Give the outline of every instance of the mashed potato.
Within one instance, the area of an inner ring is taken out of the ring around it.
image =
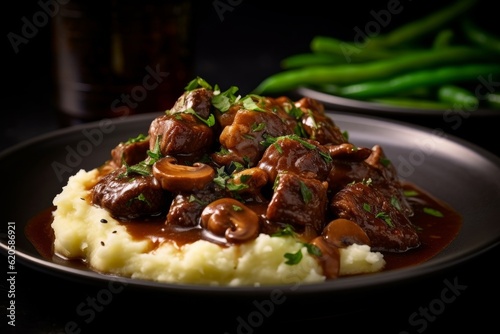
[[[61,193],[55,197],[53,203],[56,207],[52,225],[55,235],[54,249],[57,255],[70,259],[84,259],[93,270],[103,273],[169,283],[183,283],[232,286],[322,282],[325,278],[317,259],[308,253],[303,244],[291,237],[272,237],[266,234],[262,234],[252,241],[241,245],[224,248],[210,242],[201,240],[179,247],[167,241],[153,249],[149,240],[134,240],[125,227],[111,217],[107,210],[88,204],[87,198],[90,186],[94,184],[98,174],[97,170],[86,171],[80,170],[77,174],[71,177]],[[352,245],[341,250],[340,276],[380,271],[386,264],[381,253],[370,251],[370,247],[366,245]],[[285,253],[295,253],[300,250],[304,256],[297,265],[286,264]]]

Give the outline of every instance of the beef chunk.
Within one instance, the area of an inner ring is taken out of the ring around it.
[[[186,111],[188,109],[193,109],[197,115],[204,119],[208,118],[211,112],[211,100],[213,96],[213,91],[202,88],[198,88],[190,91],[186,91],[183,95],[182,94],[168,113],[172,114]]]
[[[328,176],[332,165],[328,150],[315,141],[302,138],[298,138],[293,136],[281,138],[267,148],[257,166],[266,171],[269,175],[269,179],[273,182],[279,173],[287,171],[304,177],[317,179],[323,182]]]
[[[324,105],[317,101],[307,97],[305,97],[295,102],[296,107],[302,110],[303,114],[301,118],[302,125],[309,138],[317,141],[322,144],[339,144],[347,142],[347,140],[342,133],[340,129],[330,117],[324,112]]]
[[[92,203],[109,211],[111,215],[120,220],[129,220],[133,219],[159,215],[168,207],[168,195],[161,187],[160,183],[152,176],[145,176],[136,174],[127,176],[125,166],[113,171],[101,178],[97,184],[92,189]]]
[[[295,227],[299,230],[306,228],[311,228],[315,233],[319,234],[323,228],[325,223],[325,215],[328,202],[327,195],[327,184],[316,179],[304,178],[292,173],[281,173],[278,178],[275,190],[267,209],[266,216],[270,221],[280,223],[289,224]]]
[[[407,201],[403,193],[403,189],[398,178],[394,166],[385,156],[380,146],[376,145],[372,149],[362,148],[356,148],[354,151],[352,144],[343,144],[336,146],[329,146],[330,156],[333,158],[332,167],[327,179],[329,183],[329,189],[332,193],[336,193],[347,185],[354,182],[370,181],[372,186],[375,187],[387,197],[393,197],[397,199],[405,215],[410,216],[413,214],[413,210]]]
[[[224,194],[212,183],[203,189],[192,193],[180,193],[176,195],[171,204],[167,215],[166,224],[184,227],[190,227],[197,226],[202,212],[206,205],[224,196]]]
[[[177,114],[162,115],[153,120],[149,129],[150,145],[150,149],[153,150],[158,139],[160,146],[160,151],[163,156],[172,156],[182,163],[189,164],[199,160],[212,149],[213,141],[213,132],[212,128],[198,120],[195,115],[187,113],[175,113]]]
[[[296,123],[290,116],[277,105],[268,101],[259,106],[257,110],[249,110],[242,107],[238,111],[230,110],[235,113],[231,125],[225,126],[222,130],[219,139],[222,150],[213,155],[212,159],[220,165],[228,166],[231,162],[236,161],[246,166],[251,167],[255,166],[266,148],[262,144],[266,136],[276,137],[286,135],[293,134]],[[281,112],[276,111],[281,109]]]
[[[147,152],[149,148],[149,140],[148,136],[138,140],[132,140],[118,144],[111,152],[112,159],[114,164],[118,167],[122,166],[123,161],[128,165],[133,165],[139,163],[147,158]]]
[[[420,245],[419,237],[414,226],[408,219],[397,203],[385,193],[370,185],[362,182],[358,182],[349,185],[334,195],[330,204],[331,210],[340,218],[351,220],[360,225],[370,238],[372,249],[378,251],[403,252],[416,247]]]

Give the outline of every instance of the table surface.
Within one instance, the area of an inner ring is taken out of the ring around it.
[[[431,276],[364,294],[353,292],[353,299],[345,298],[325,302],[324,298],[291,301],[267,311],[256,306],[264,301],[252,297],[226,300],[203,296],[166,295],[160,292],[124,287],[110,296],[109,287],[52,275],[19,262],[16,266],[15,296],[16,310],[15,327],[9,326],[4,315],[0,326],[6,326],[9,331],[20,333],[98,333],[113,329],[119,331],[138,327],[145,331],[161,328],[169,332],[178,332],[175,327],[188,331],[203,330],[208,333],[273,333],[279,330],[294,332],[311,331],[333,332],[337,329],[361,333],[371,330],[382,330],[386,333],[436,333],[451,332],[467,327],[484,333],[497,326],[500,295],[498,276],[491,270],[500,257],[500,247],[496,246],[466,262]],[[311,10],[301,17],[298,9],[285,11],[288,19],[310,29],[304,36],[287,34],[283,27],[271,19],[278,10],[272,8],[262,12],[243,2],[240,7],[235,6],[222,21],[214,11],[200,24],[196,56],[196,72],[227,87],[235,80],[243,91],[249,91],[267,75],[277,70],[279,61],[284,55],[303,50],[309,38],[323,28],[325,23],[314,18]],[[12,57],[15,67],[10,74],[9,88],[4,98],[4,112],[9,116],[0,124],[1,134],[0,150],[61,127],[50,98],[50,73],[42,65],[49,33],[40,28],[39,36],[26,46],[26,50]],[[500,146],[496,130],[499,118],[480,119],[472,117],[464,117],[459,127],[452,127],[441,118],[410,118],[404,116],[397,120],[430,128],[443,128],[452,136],[464,139],[500,157]],[[254,38],[255,31],[248,32],[245,27],[257,13],[269,24],[260,29],[274,32],[259,54],[248,46],[248,41]],[[17,9],[11,26],[17,27],[28,10]],[[213,35],[224,37],[217,51],[210,42]],[[2,282],[2,310],[6,305],[8,285]],[[36,52],[41,60],[36,67],[28,63]],[[355,22],[367,22],[366,14]],[[356,14],[352,5],[348,10]],[[335,25],[327,29],[340,29]],[[312,28],[307,24],[318,23]],[[223,45],[229,40],[234,44]]]

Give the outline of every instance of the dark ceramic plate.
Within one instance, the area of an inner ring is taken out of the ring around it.
[[[401,117],[406,116],[429,117],[442,117],[444,112],[448,113],[450,112],[459,113],[464,117],[500,117],[500,110],[481,108],[470,110],[461,110],[459,111],[445,108],[441,109],[431,108],[424,108],[408,105],[393,105],[375,102],[351,99],[337,96],[306,87],[301,87],[296,90],[296,94],[313,98],[323,103],[328,109],[335,110],[351,111],[362,114],[377,116],[392,116]]]
[[[470,143],[451,137],[445,138],[441,133],[400,122],[383,120],[377,118],[336,113],[331,115],[340,128],[349,132],[350,141],[360,146],[370,147],[379,143],[397,167],[401,177],[413,183],[454,207],[463,217],[463,227],[456,239],[442,252],[425,263],[410,267],[363,276],[339,279],[322,283],[297,286],[243,287],[238,288],[167,284],[102,275],[84,268],[41,256],[23,233],[26,224],[32,217],[50,206],[55,195],[59,193],[69,177],[81,168],[88,170],[98,166],[109,158],[110,150],[119,142],[147,131],[151,121],[157,114],[141,115],[119,120],[108,120],[61,130],[31,140],[6,150],[0,154],[0,165],[2,169],[2,216],[0,249],[7,254],[8,235],[7,228],[9,222],[15,223],[16,230],[15,237],[16,260],[48,274],[88,282],[120,281],[139,288],[150,288],[173,292],[215,293],[221,295],[240,295],[255,296],[261,293],[268,295],[272,290],[278,288],[291,294],[314,293],[336,293],[361,291],[432,275],[471,259],[500,243],[500,205],[500,159]]]

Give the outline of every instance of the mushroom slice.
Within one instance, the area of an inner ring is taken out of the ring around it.
[[[340,261],[341,263],[340,255],[340,251],[338,247],[330,243],[322,236],[318,236],[311,241],[311,244],[319,248],[322,254],[318,256],[318,260],[323,270],[323,274],[328,278],[338,278],[340,274]]]
[[[237,200],[232,198],[221,198],[207,205],[201,215],[201,226],[218,236],[224,236],[228,242],[237,243],[242,243],[254,239],[258,236],[260,230],[259,219],[258,215],[252,210]]]
[[[364,230],[356,223],[352,221],[347,219],[343,219],[339,218],[331,221],[323,230],[322,235],[325,240],[330,243],[336,246],[341,248],[346,247],[352,244],[366,245],[370,245],[370,240],[368,236]]]
[[[188,191],[200,190],[213,180],[216,171],[208,165],[199,162],[195,163],[191,166],[177,164],[177,160],[173,157],[164,157],[153,164],[153,168],[152,169],[154,177],[159,180],[163,189],[173,192]]]

